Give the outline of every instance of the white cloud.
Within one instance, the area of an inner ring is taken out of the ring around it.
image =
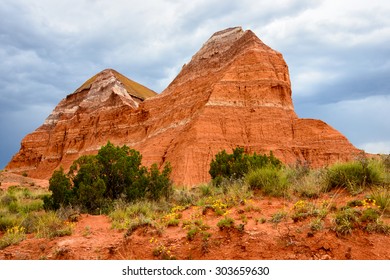
[[[203,0],[185,1],[161,0],[148,1],[138,0],[34,0],[2,0],[0,4],[0,105],[4,125],[9,123],[27,130],[31,109],[44,105],[53,108],[60,99],[75,89],[87,79],[105,68],[114,68],[133,79],[157,91],[161,91],[169,84],[180,69],[213,33],[224,28],[241,25],[245,29],[251,29],[267,44],[283,54],[289,66],[295,106],[303,110],[298,114],[305,117],[317,117],[331,123],[348,136],[355,145],[390,141],[390,129],[384,120],[389,119],[388,110],[390,103],[386,95],[390,94],[390,17],[390,2],[386,0],[325,0],[319,1],[285,0],[263,1],[246,0],[238,1]],[[8,144],[7,153],[16,152],[20,141],[10,133],[1,140]],[[16,108],[19,115],[3,114]],[[1,158],[0,166],[9,160]],[[31,125],[30,132],[37,127]]]
[[[279,18],[273,21],[269,24],[261,28],[262,33],[269,38],[273,42],[277,41],[283,43],[284,40],[291,44],[296,44],[300,42],[302,38],[302,34],[318,42],[317,43],[339,48],[349,48],[363,44],[374,44],[388,42],[390,33],[390,20],[388,16],[390,12],[390,5],[383,1],[365,1],[347,0],[343,1],[333,0],[321,1],[319,6],[304,10],[302,13],[292,16],[288,15]]]
[[[358,144],[358,148],[362,149],[368,153],[377,154],[390,154],[390,141],[386,142],[375,142],[363,143],[359,145]]]

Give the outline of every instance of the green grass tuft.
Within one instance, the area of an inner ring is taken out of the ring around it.
[[[246,181],[252,189],[258,189],[263,190],[264,194],[273,196],[278,197],[285,196],[288,188],[288,181],[286,176],[282,169],[278,169],[270,166],[266,166],[266,167],[250,171],[246,176]]]
[[[337,187],[341,187],[346,189],[353,195],[363,191],[366,187],[375,185],[379,185],[384,183],[385,171],[380,161],[374,160],[363,159],[359,161],[355,161],[344,163],[339,163],[335,164],[328,169],[325,176],[325,181],[324,181],[326,189],[329,190],[333,189]]]

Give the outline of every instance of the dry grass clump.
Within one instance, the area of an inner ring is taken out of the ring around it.
[[[7,191],[2,191],[0,194],[0,231],[5,232],[1,240],[0,238],[0,247],[4,248],[9,245],[16,244],[25,239],[26,234],[33,233],[37,237],[50,238],[72,234],[73,224],[68,222],[66,218],[61,217],[60,212],[45,212],[43,208],[43,203],[42,199],[48,192],[44,190],[32,190],[18,186],[10,186]]]

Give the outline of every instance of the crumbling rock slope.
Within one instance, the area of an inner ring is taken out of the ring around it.
[[[271,151],[285,163],[293,163],[298,160],[307,161],[313,166],[320,166],[351,159],[360,152],[340,133],[322,121],[298,118],[294,110],[288,67],[281,54],[267,46],[251,31],[244,31],[239,27],[216,32],[191,59],[167,88],[159,95],[112,70],[105,70],[89,80],[72,94],[61,101],[41,127],[23,139],[20,150],[13,158],[6,168],[12,171],[27,172],[29,176],[47,178],[60,166],[68,168],[73,161],[81,155],[94,153],[109,140],[118,145],[125,144],[140,151],[145,165],[157,163],[161,166],[168,161],[172,164],[173,170],[172,178],[176,184],[192,185],[209,181],[209,164],[214,155],[223,148],[229,151],[237,146],[243,146],[248,152],[267,153]]]

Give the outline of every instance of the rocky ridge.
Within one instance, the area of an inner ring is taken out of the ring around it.
[[[298,118],[294,110],[288,67],[281,54],[267,46],[251,31],[236,27],[217,32],[208,40],[166,89],[158,95],[112,70],[105,70],[92,78],[72,94],[61,101],[41,127],[23,139],[20,150],[13,158],[6,168],[11,171],[27,172],[31,177],[48,178],[54,169],[62,166],[66,169],[80,155],[94,153],[109,140],[118,145],[125,144],[140,151],[145,165],[157,163],[161,166],[168,161],[172,164],[173,170],[172,178],[176,184],[191,185],[209,181],[209,163],[216,153],[223,149],[230,150],[237,146],[242,146],[249,152],[267,153],[272,150],[274,154],[286,163],[294,163],[297,159],[310,162],[312,166],[322,166],[341,160],[348,160],[360,153],[343,135],[322,121]]]

